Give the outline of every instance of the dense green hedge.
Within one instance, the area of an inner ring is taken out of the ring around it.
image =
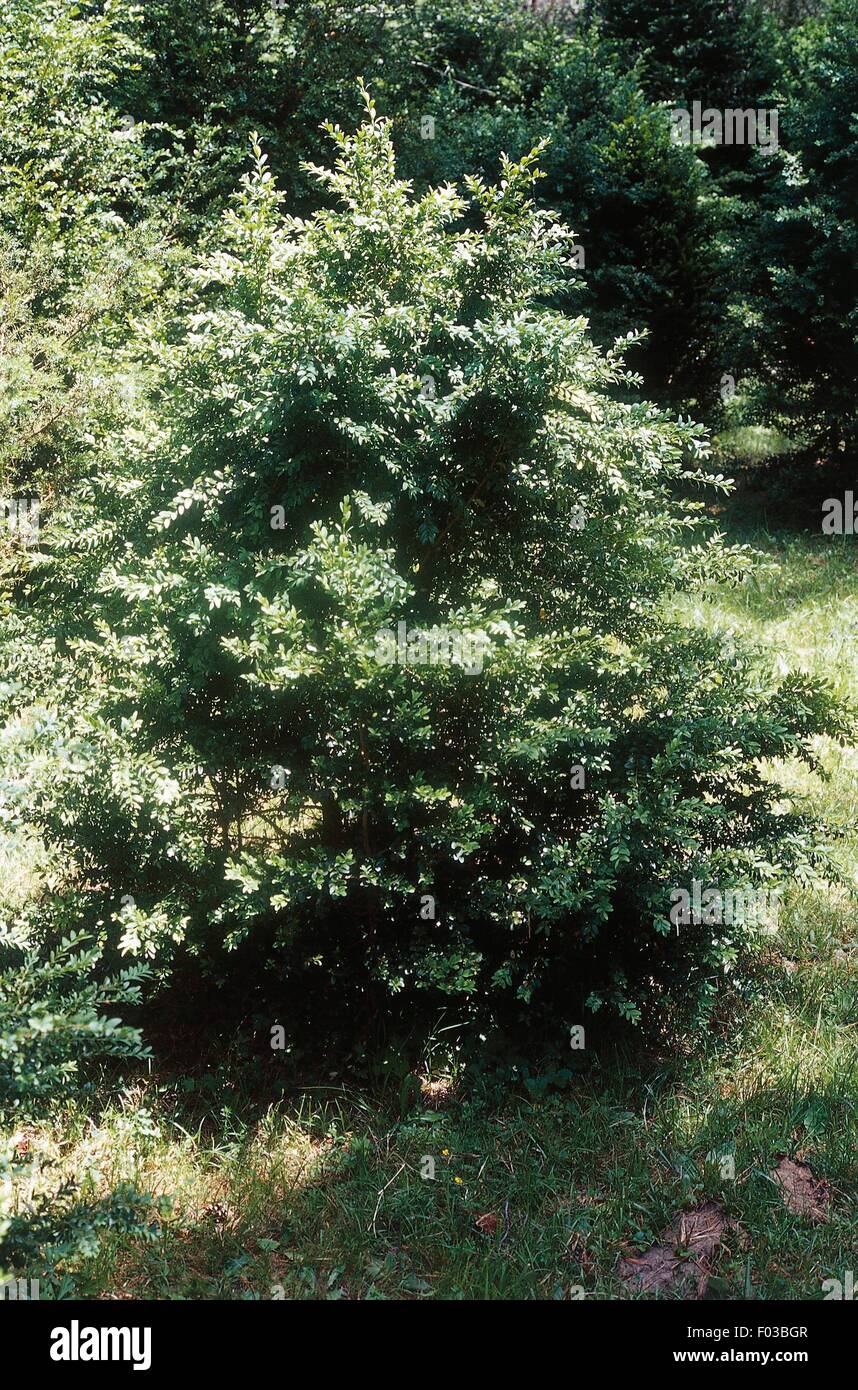
[[[571,233],[534,205],[535,157],[504,165],[498,187],[470,178],[465,198],[448,186],[417,197],[397,178],[389,127],[372,114],[355,137],[336,131],[337,168],[316,173],[330,206],[305,223],[286,217],[261,148],[205,259],[188,273],[183,315],[151,340],[149,412],[120,448],[105,427],[97,479],[55,521],[56,544],[30,585],[50,602],[44,628],[65,651],[57,704],[50,689],[18,721],[5,749],[18,813],[64,851],[84,877],[75,902],[82,924],[112,919],[126,949],[152,953],[167,978],[178,949],[204,979],[228,980],[230,952],[251,953],[259,988],[287,1001],[293,1021],[337,1004],[337,1027],[358,1029],[389,1009],[436,1010],[444,1000],[473,1018],[569,1020],[604,1007],[635,1020],[647,1009],[704,1017],[755,932],[723,921],[677,933],[669,918],[672,891],[695,879],[761,888],[824,865],[817,829],[781,807],[782,791],[759,772],[760,758],[810,754],[810,737],[842,726],[821,686],[756,672],[746,655],[665,621],[663,597],[742,562],[714,543],[691,546],[700,517],[673,499],[674,480],[706,457],[699,434],[644,403],[620,403],[621,360],[594,347],[583,320],[560,313]],[[400,623],[452,643],[437,662],[415,642],[391,659]]]
[[[651,6],[644,45],[639,5],[607,5],[545,19],[508,0],[429,4],[97,3],[10,0],[0,54],[2,326],[6,351],[0,458],[5,489],[36,488],[43,504],[39,545],[2,538],[2,813],[40,833],[64,856],[54,935],[78,928],[132,954],[151,953],[159,979],[227,987],[240,976],[253,1000],[333,1033],[454,1005],[458,1017],[558,1028],[596,1012],[704,1017],[755,934],[722,921],[676,933],[668,915],[672,892],[695,880],[759,889],[826,869],[825,839],[760,771],[766,757],[811,756],[813,736],[847,728],[821,686],[775,677],[748,654],[669,624],[670,594],[737,570],[742,559],[705,540],[701,505],[681,504],[708,455],[703,435],[664,405],[714,409],[723,372],[740,376],[740,408],[837,451],[854,438],[854,0],[840,0],[789,32],[744,4],[729,27],[703,6],[687,17],[685,46],[670,43],[665,6]],[[664,102],[695,99],[784,103],[780,151],[697,151],[672,144]],[[398,625],[456,636],[441,663],[378,659]],[[365,114],[358,75],[366,76],[387,121]],[[613,337],[658,404],[646,405]]]

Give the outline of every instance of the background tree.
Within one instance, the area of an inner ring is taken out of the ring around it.
[[[745,283],[749,283],[745,352],[757,379],[754,404],[760,415],[795,433],[813,454],[850,463],[858,446],[858,429],[854,385],[858,368],[858,182],[856,178],[858,87],[858,8],[853,0],[840,0],[793,34],[791,53],[789,94],[782,117],[781,149],[771,166],[757,211],[748,215],[739,249]]]
[[[539,196],[545,207],[557,208],[577,233],[583,249],[581,286],[571,311],[588,313],[603,346],[632,324],[650,334],[631,359],[657,400],[695,402],[708,409],[723,368],[714,349],[723,324],[726,287],[719,255],[718,218],[706,194],[704,166],[688,151],[671,145],[667,123],[593,30],[565,9],[531,13],[516,0],[482,0],[344,5],[338,0],[303,0],[284,8],[224,0],[201,15],[194,5],[147,5],[140,37],[150,56],[127,100],[152,123],[165,121],[199,152],[191,171],[177,158],[171,166],[188,205],[187,236],[197,235],[200,217],[219,210],[234,185],[248,132],[258,130],[293,211],[304,215],[319,206],[319,189],[302,164],[323,157],[325,118],[349,127],[358,119],[357,78],[369,79],[390,118],[402,173],[422,189],[469,171],[494,179],[503,152],[517,159],[548,136]]]

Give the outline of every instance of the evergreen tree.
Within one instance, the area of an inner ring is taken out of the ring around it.
[[[700,923],[678,932],[669,915],[673,892],[692,882],[764,887],[824,863],[816,832],[760,769],[761,758],[810,754],[811,735],[841,728],[825,690],[806,680],[775,680],[734,647],[669,622],[664,604],[671,590],[732,570],[736,557],[694,537],[700,513],[673,500],[674,479],[706,456],[699,433],[644,403],[619,403],[620,354],[596,349],[583,322],[549,307],[568,273],[569,232],[533,203],[537,155],[504,164],[498,187],[473,179],[416,197],[396,175],[389,127],[371,112],[354,138],[335,129],[337,167],[316,174],[337,202],[304,223],[286,216],[260,147],[214,251],[190,278],[188,319],[164,335],[154,417],[135,461],[119,450],[87,503],[100,518],[97,543],[72,508],[40,583],[54,602],[70,582],[98,596],[52,627],[65,652],[58,679],[62,699],[21,712],[6,755],[19,770],[15,804],[74,864],[79,918],[113,917],[127,949],[159,954],[166,969],[183,941],[186,982],[236,979],[240,951],[255,998],[263,987],[299,1019],[347,1031],[445,1001],[485,1019],[575,1020],[604,1005],[633,1020],[646,1008],[706,1013],[726,973],[756,937],[753,923]],[[41,775],[20,778],[21,759]]]

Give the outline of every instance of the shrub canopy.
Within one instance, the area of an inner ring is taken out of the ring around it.
[[[29,584],[52,660],[39,701],[26,707],[11,679],[5,750],[9,804],[67,853],[77,875],[67,907],[81,922],[114,922],[126,949],[156,955],[165,971],[182,955],[186,980],[225,981],[248,959],[253,989],[288,1003],[293,1024],[306,1015],[351,1033],[390,1011],[454,1005],[461,1017],[575,1021],[604,1005],[634,1020],[645,1008],[707,1011],[724,976],[754,937],[749,925],[696,925],[678,934],[668,919],[671,889],[699,881],[770,886],[786,874],[812,875],[823,858],[815,830],[760,771],[762,758],[809,753],[811,736],[841,727],[825,691],[807,679],[774,679],[732,644],[670,623],[669,593],[731,570],[736,557],[699,537],[700,506],[676,501],[676,479],[693,480],[707,446],[693,426],[613,394],[623,375],[620,351],[600,352],[583,321],[551,307],[569,278],[569,231],[533,202],[538,153],[504,163],[496,187],[474,178],[417,195],[397,176],[389,126],[371,109],[355,136],[332,127],[336,167],[314,171],[332,204],[305,221],[286,215],[260,146],[211,252],[187,277],[184,313],[149,342],[151,392],[119,445],[113,425],[103,430],[99,467],[53,522]],[[400,623],[414,640],[389,659]]]

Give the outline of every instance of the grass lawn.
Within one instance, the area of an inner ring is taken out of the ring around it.
[[[54,1185],[64,1170],[84,1175],[94,1196],[124,1179],[173,1201],[152,1242],[105,1236],[98,1251],[56,1276],[52,1295],[117,1298],[496,1299],[649,1297],[619,1277],[618,1260],[653,1248],[680,1212],[717,1202],[721,1237],[710,1258],[709,1298],[822,1299],[824,1279],[842,1278],[858,1257],[858,908],[846,899],[801,892],[789,899],[778,931],[732,1012],[705,1041],[683,1055],[665,1054],[646,1036],[633,1051],[585,1058],[565,1087],[538,1095],[473,1090],[459,1078],[429,1074],[424,1095],[405,1107],[394,1085],[371,1095],[336,1086],[283,1094],[275,1103],[224,1059],[181,1076],[153,1073],[57,1113],[49,1127],[24,1131],[19,1139],[51,1161],[44,1179]],[[858,696],[858,569],[851,541],[760,533],[744,536],[766,552],[771,565],[741,587],[685,610],[687,620],[731,626],[772,649],[778,661],[825,672],[842,691]],[[843,853],[850,866],[858,841],[858,750],[821,749],[828,780],[787,767],[786,779],[849,831]],[[815,1210],[797,1211],[771,1173],[784,1157],[807,1165],[815,1180]]]

